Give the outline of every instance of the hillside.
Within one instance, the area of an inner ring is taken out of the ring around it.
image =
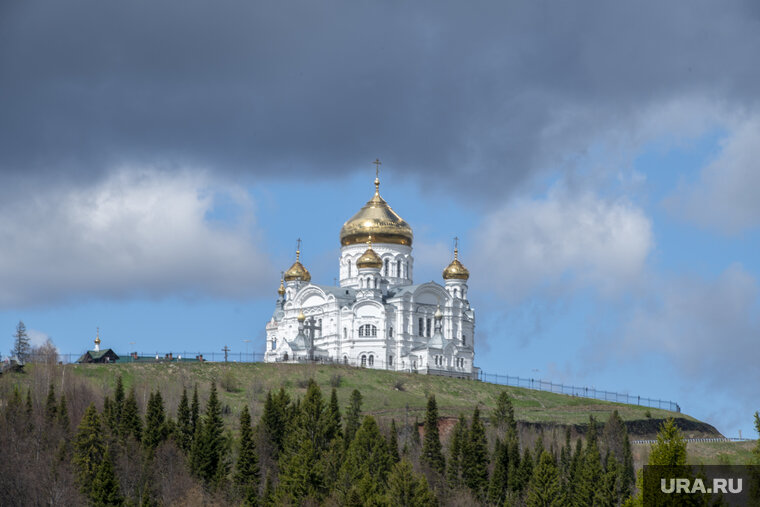
[[[223,363],[201,363],[114,364],[104,365],[74,364],[63,366],[63,382],[79,382],[101,395],[109,394],[115,385],[117,375],[121,375],[126,387],[134,386],[139,400],[146,400],[152,390],[159,387],[171,414],[179,401],[183,386],[191,389],[196,382],[203,399],[212,381],[219,383],[222,403],[229,408],[227,414],[232,422],[245,402],[250,405],[254,419],[260,413],[268,390],[286,389],[293,397],[303,396],[308,379],[314,378],[325,392],[336,386],[340,404],[345,406],[353,389],[360,390],[364,399],[363,410],[382,420],[413,421],[416,416],[422,421],[427,396],[435,393],[441,417],[453,419],[461,413],[470,414],[477,404],[487,414],[494,406],[499,393],[506,390],[513,399],[516,417],[528,434],[532,430],[572,426],[575,434],[583,434],[590,415],[604,422],[613,410],[617,410],[634,438],[652,437],[663,418],[676,417],[686,436],[697,437],[721,436],[713,427],[686,415],[664,410],[589,399],[467,380],[330,365],[307,364]],[[38,377],[51,373],[32,366],[26,375],[13,375],[23,382],[29,382],[36,376],[42,385],[48,384]],[[447,425],[442,421],[444,433]]]

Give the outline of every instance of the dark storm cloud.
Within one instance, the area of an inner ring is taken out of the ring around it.
[[[384,158],[387,168],[420,174],[434,170],[443,176],[464,175],[493,192],[523,182],[532,171],[554,166],[587,147],[593,135],[628,122],[637,111],[683,95],[698,94],[744,105],[755,100],[760,70],[754,62],[760,46],[757,3],[663,2],[220,2],[196,1],[107,2],[93,1],[4,3],[0,10],[0,168],[5,173],[90,177],[110,167],[136,163],[198,165],[239,174],[341,174],[364,166],[377,155]]]

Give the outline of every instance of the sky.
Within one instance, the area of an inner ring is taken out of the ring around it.
[[[303,239],[302,260],[317,283],[331,284],[338,273],[339,227],[372,196],[375,158],[381,159],[381,194],[414,229],[415,282],[438,281],[451,258],[452,237],[460,237],[460,258],[471,272],[469,297],[476,312],[476,364],[487,372],[531,377],[676,401],[684,412],[715,425],[725,436],[755,436],[751,415],[760,408],[760,99],[760,4],[752,1],[604,2],[423,1],[225,2],[162,0],[123,2],[76,0],[64,3],[4,2],[0,5],[0,318],[0,351],[9,354],[16,324],[23,319],[35,344],[50,338],[62,353],[79,354],[91,347],[98,326],[104,346],[125,352],[264,351],[264,326],[273,310],[280,273],[293,263],[296,238]]]

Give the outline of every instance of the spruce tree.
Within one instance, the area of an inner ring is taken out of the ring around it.
[[[25,408],[26,430],[29,434],[34,430],[33,414],[33,404],[31,394],[31,388],[27,389],[27,393],[25,401]]]
[[[23,321],[20,321],[16,327],[16,331],[13,336],[14,338],[14,346],[11,354],[15,356],[23,363],[27,362],[30,357],[31,349],[30,341],[26,331],[26,327]]]
[[[221,406],[218,399],[216,385],[212,384],[200,435],[199,452],[196,458],[196,466],[195,471],[199,477],[208,483],[218,482],[222,477],[226,476],[225,446],[223,422],[221,414]]]
[[[191,406],[191,413],[190,417],[191,425],[191,432],[195,436],[200,416],[200,408],[198,396],[197,383],[194,386],[192,401]]]
[[[106,447],[104,454],[96,475],[94,479],[90,493],[90,499],[93,505],[98,506],[117,506],[122,505],[123,499],[121,494],[119,482],[115,474],[111,456],[108,448]]]
[[[342,435],[342,419],[339,407],[336,389],[333,387],[331,395],[326,423],[325,435],[328,441],[330,441],[339,436]]]
[[[356,388],[352,392],[346,414],[346,418],[345,441],[346,447],[350,446],[351,441],[353,440],[354,436],[360,425],[360,419],[362,400],[362,395]]]
[[[442,446],[440,441],[438,425],[438,414],[436,401],[434,395],[430,395],[428,399],[425,423],[424,428],[425,433],[422,451],[420,459],[438,473],[442,475],[445,471],[445,460],[442,451]]]
[[[235,477],[235,481],[242,490],[246,505],[258,505],[258,494],[259,474],[260,474],[251,424],[251,417],[247,405],[244,405],[240,417],[240,450],[236,466]]]
[[[449,449],[449,458],[447,462],[447,482],[452,489],[460,488],[463,484],[462,477],[463,463],[462,465],[463,452],[468,436],[468,429],[464,415],[460,414],[459,419],[452,432]]]
[[[415,473],[410,462],[404,458],[394,465],[388,477],[388,485],[387,500],[389,505],[401,507],[433,507],[438,505],[437,499],[429,487],[426,478]]]
[[[417,416],[415,416],[415,419],[412,433],[411,435],[413,444],[417,447],[421,444],[420,439],[420,428],[419,421]]]
[[[508,430],[504,443],[497,440],[494,455],[494,466],[493,471],[489,485],[488,498],[491,504],[496,505],[503,505],[510,487],[510,480],[516,473],[517,462],[513,462],[513,452],[516,452],[519,458],[519,449],[513,451],[513,444],[516,449],[518,445],[516,442],[517,438],[513,430]]]
[[[278,393],[272,396],[271,391],[268,392],[261,421],[264,431],[268,438],[273,444],[275,453],[274,458],[277,458],[284,448],[284,438],[290,417],[291,408],[290,398],[285,390],[282,387]]]
[[[134,388],[132,388],[124,403],[120,431],[121,438],[126,440],[130,435],[138,442],[140,442],[142,437],[142,420],[138,408]]]
[[[99,470],[103,458],[104,446],[100,419],[94,404],[92,402],[86,410],[80,423],[74,441],[74,453],[72,461],[76,472],[76,479],[80,490],[85,496],[90,497],[95,479]]]
[[[502,434],[510,429],[516,431],[517,427],[514,415],[514,408],[510,397],[506,391],[502,391],[499,396],[496,407],[492,414],[492,425],[503,433]]]
[[[558,470],[553,457],[548,451],[544,450],[541,455],[530,479],[527,490],[526,505],[530,507],[563,507],[567,504],[562,489]]]
[[[474,410],[471,423],[463,449],[462,468],[462,473],[465,484],[473,493],[478,498],[482,498],[486,490],[488,483],[488,476],[489,456],[485,429],[480,418],[479,408],[477,406]]]
[[[46,423],[51,424],[55,421],[56,417],[57,409],[57,400],[55,394],[55,390],[53,382],[50,382],[49,387],[48,393],[46,401],[45,414]]]
[[[389,452],[391,459],[393,463],[397,463],[400,458],[398,448],[398,441],[397,428],[395,423],[395,419],[392,419],[391,422],[389,438],[388,444]]]
[[[142,442],[146,448],[154,450],[166,437],[166,422],[162,397],[160,391],[156,389],[156,392],[150,395],[146,412],[145,423],[145,428],[143,434]]]
[[[602,481],[604,472],[602,465],[601,458],[594,432],[590,431],[587,444],[580,463],[580,468],[577,475],[577,480],[574,489],[574,501],[576,505],[600,505],[601,497],[600,485]]]
[[[277,492],[280,503],[300,503],[305,500],[321,501],[326,491],[323,472],[320,462],[323,452],[327,447],[328,442],[325,436],[327,412],[320,388],[314,381],[310,380],[304,400],[298,407],[280,459],[280,482]]]
[[[190,451],[193,436],[192,429],[191,413],[188,400],[186,388],[183,387],[183,392],[177,411],[177,427],[176,440],[179,448],[186,452]]]
[[[67,402],[65,394],[61,394],[60,403],[57,412],[57,416],[58,422],[64,434],[64,435],[68,435],[70,428],[70,422],[67,405]]]
[[[392,463],[386,442],[381,433],[374,418],[366,415],[349,448],[341,471],[342,479],[342,484],[351,484],[353,492],[348,490],[348,496],[358,498],[362,505],[367,505],[379,503],[385,492],[387,475],[390,471]]]
[[[125,399],[125,395],[122,376],[118,375],[116,379],[116,385],[114,393],[114,397],[112,411],[112,419],[110,424],[115,434],[119,432]]]
[[[533,459],[530,450],[527,446],[524,450],[516,475],[515,488],[516,491],[522,491],[526,488],[533,473]]]

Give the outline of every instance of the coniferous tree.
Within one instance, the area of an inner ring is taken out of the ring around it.
[[[160,391],[158,390],[150,395],[146,412],[145,428],[143,434],[142,442],[146,448],[154,450],[166,437],[166,421],[162,397]]]
[[[418,447],[421,444],[420,439],[420,434],[419,427],[420,429],[418,418],[419,417],[415,416],[414,427],[413,426],[412,437],[412,441],[414,445]]]
[[[468,435],[468,431],[465,416],[461,413],[459,419],[452,432],[449,449],[449,458],[447,462],[447,482],[452,489],[460,488],[463,484],[462,477],[463,464],[462,462],[464,449]]]
[[[93,403],[91,403],[86,410],[80,423],[74,441],[74,452],[72,463],[76,471],[77,484],[84,495],[90,497],[95,479],[103,459],[104,446],[99,415]]]
[[[366,415],[349,448],[341,472],[343,484],[350,484],[352,489],[346,492],[349,498],[358,498],[363,506],[380,503],[385,491],[387,475],[390,471],[392,463],[385,439],[382,436],[374,418]]]
[[[131,435],[137,442],[140,442],[142,437],[142,420],[138,408],[134,388],[132,388],[124,403],[122,414],[122,418],[119,432],[122,438],[125,439]]]
[[[504,442],[499,442],[498,439],[494,455],[494,466],[492,476],[489,485],[489,490],[488,497],[490,502],[495,505],[503,505],[509,491],[517,491],[517,468],[519,465],[519,443],[515,431],[511,430],[507,430],[506,438]]]
[[[528,484],[526,503],[528,507],[563,507],[567,504],[562,489],[558,470],[553,457],[548,451],[544,450],[541,455],[535,468]]]
[[[394,418],[391,421],[389,440],[388,443],[389,452],[391,459],[393,463],[397,463],[400,458],[398,448],[398,439],[397,430]]]
[[[55,394],[55,390],[53,382],[50,382],[49,387],[48,393],[46,401],[45,414],[46,423],[51,424],[55,421],[56,417],[57,408],[57,400]]]
[[[342,419],[339,407],[336,389],[333,387],[331,395],[326,423],[325,435],[328,440],[332,440],[342,434]]]
[[[198,396],[197,383],[194,386],[192,401],[191,406],[191,430],[193,435],[195,435],[199,421],[200,415],[200,408]]]
[[[246,404],[244,405],[240,417],[240,450],[238,460],[236,464],[235,482],[241,487],[246,505],[258,505],[259,467],[252,430],[250,413]]]
[[[191,413],[188,400],[186,388],[183,387],[183,392],[177,411],[177,426],[176,439],[179,448],[186,452],[190,451],[193,436],[192,429]]]
[[[16,331],[13,336],[14,338],[14,346],[11,352],[15,356],[23,363],[27,362],[30,356],[31,350],[30,340],[26,331],[26,327],[23,321],[20,321],[16,327]]]
[[[33,414],[33,404],[31,394],[31,387],[27,392],[25,403],[25,408],[26,430],[29,434],[34,430]]]
[[[592,430],[589,431],[588,441],[580,463],[580,468],[574,491],[574,501],[575,505],[599,505],[601,501],[601,496],[600,485],[603,477],[604,471],[602,467],[601,458],[597,443],[596,434],[593,429],[594,425],[592,420]]]
[[[515,418],[513,405],[510,397],[506,391],[502,391],[499,396],[496,407],[492,414],[492,423],[502,434],[510,429],[516,431],[517,427]]]
[[[434,395],[430,395],[428,399],[425,423],[424,429],[425,433],[422,451],[420,459],[438,473],[442,475],[445,471],[445,460],[442,451],[442,446],[440,441],[438,425],[438,414],[436,401]]]
[[[291,405],[289,396],[282,387],[278,393],[274,395],[268,392],[261,420],[265,433],[273,444],[276,459],[283,450],[284,446],[284,437],[286,432],[288,420],[290,419]]]
[[[488,475],[489,457],[485,429],[480,418],[479,408],[477,406],[474,410],[471,423],[463,449],[462,460],[462,474],[465,484],[473,493],[478,498],[482,498],[486,490],[488,483]]]
[[[388,488],[387,497],[389,505],[401,507],[433,507],[438,505],[437,499],[430,489],[425,477],[415,473],[410,462],[404,458],[394,465],[388,477]]]
[[[60,403],[57,412],[57,416],[58,422],[64,434],[64,435],[68,435],[70,428],[70,422],[67,405],[67,402],[65,394],[61,394]]]
[[[522,491],[526,488],[533,473],[533,459],[530,450],[527,446],[524,450],[516,475],[515,491]]]
[[[362,399],[361,393],[355,388],[352,393],[346,413],[345,445],[348,447],[353,439],[355,434],[359,427],[361,422],[360,419]]]
[[[119,432],[125,399],[125,395],[122,376],[118,375],[116,379],[116,387],[115,387],[110,424],[115,434]]]
[[[93,505],[98,506],[117,506],[122,504],[123,500],[119,483],[114,471],[111,455],[108,448],[106,447],[104,454],[96,475],[93,481],[90,493],[90,499]]]
[[[218,482],[226,475],[225,444],[223,432],[223,422],[221,414],[221,406],[218,399],[216,385],[212,383],[211,389],[200,434],[195,436],[200,440],[195,459],[195,473],[207,483]]]
[[[329,443],[325,437],[327,411],[319,386],[310,379],[303,402],[299,405],[288,435],[280,461],[280,483],[276,493],[281,503],[300,503],[306,499],[320,502],[326,491],[323,470],[320,463],[321,455]]]

